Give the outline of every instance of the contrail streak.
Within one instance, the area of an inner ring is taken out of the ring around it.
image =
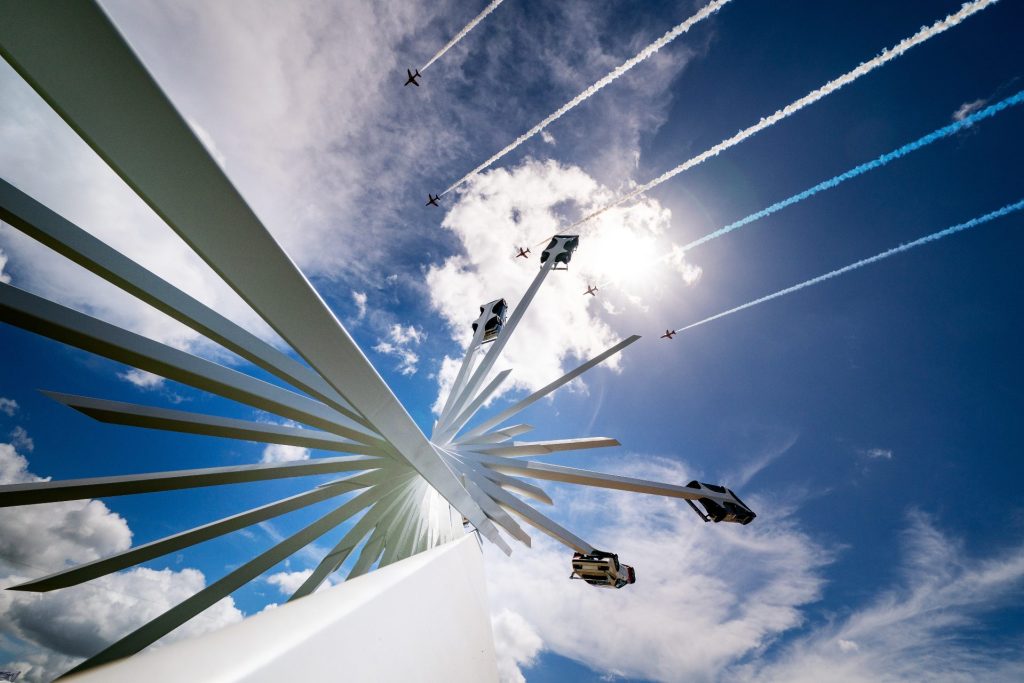
[[[919,149],[939,140],[950,137],[980,121],[989,118],[1006,109],[1024,102],[1024,90],[1013,96],[978,111],[973,114],[922,137],[897,149],[856,167],[810,188],[745,217],[693,241],[683,247],[683,251],[687,251],[753,222],[771,215],[783,209],[813,196],[824,190],[830,189],[871,170],[882,167]]]
[[[622,64],[573,98],[553,113],[460,179],[441,193],[444,196],[543,130],[549,125],[628,71],[654,54],[679,36],[685,33],[694,25],[714,14],[732,0],[714,0],[691,17],[676,26],[642,50],[635,56]]]
[[[463,38],[480,22],[503,2],[503,0],[492,0],[484,9],[483,11],[472,20],[431,58],[419,71],[424,72],[434,63]]]
[[[753,125],[741,131],[697,156],[672,169],[579,220],[571,228],[576,227],[600,215],[610,209],[650,190],[680,173],[700,164],[821,99],[905,53],[913,47],[957,25],[967,18],[993,4],[998,0],[975,0],[963,5],[959,11],[922,29],[893,47],[885,50],[877,56],[843,75],[829,82]]]
[[[676,330],[681,332],[707,323],[766,302],[809,287],[865,266],[968,229],[978,226],[1024,208],[1024,200],[1020,200],[990,213],[907,243],[833,271],[752,301]]]

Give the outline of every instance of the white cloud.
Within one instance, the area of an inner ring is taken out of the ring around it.
[[[673,245],[663,246],[672,214],[651,198],[628,206],[613,209],[580,229],[581,242],[567,272],[551,272],[503,354],[502,364],[516,368],[504,387],[534,390],[560,376],[568,359],[586,360],[606,349],[621,337],[601,317],[608,301],[643,310],[646,299],[659,300],[679,283],[670,274],[678,271],[687,285],[697,282],[701,270],[677,257],[672,263],[661,255]],[[535,245],[563,228],[578,213],[607,202],[613,193],[578,168],[528,159],[515,168],[490,170],[470,182],[441,224],[459,238],[463,251],[428,269],[426,278],[432,305],[446,319],[457,342],[468,344],[471,324],[481,304],[502,297],[514,308],[536,274],[541,250],[535,246],[531,260],[512,258],[514,245]],[[454,373],[450,360],[443,363],[439,376],[444,397]],[[583,296],[587,283],[599,284],[599,297]],[[605,368],[618,369],[618,356],[606,361]]]
[[[554,136],[546,130],[542,130],[540,134],[543,141],[547,144],[552,145],[556,145],[556,140]]]
[[[268,583],[277,587],[283,595],[290,596],[312,575],[313,571],[312,569],[297,571],[286,571],[280,572],[270,575],[266,579]],[[324,590],[334,585],[332,580],[328,577],[315,591]]]
[[[361,320],[366,316],[367,310],[367,300],[368,298],[366,293],[353,290],[352,293],[353,300],[357,308],[357,319]]]
[[[860,451],[862,455],[871,459],[876,459],[891,460],[893,457],[893,452],[891,449],[875,448],[871,448]]]
[[[13,416],[19,406],[15,400],[4,397],[0,397],[0,412],[8,416]]]
[[[11,278],[9,274],[4,272],[8,260],[7,256],[1,248],[0,251],[0,283],[5,283],[9,284],[11,282]]]
[[[202,127],[194,120],[190,118],[185,118],[188,124],[202,144],[222,169],[226,167],[226,158],[222,151],[218,148],[213,138],[207,130]]]
[[[698,282],[703,272],[702,268],[688,262],[685,257],[685,253],[681,246],[673,244],[667,259],[672,268],[674,268],[682,278],[685,284],[690,285],[694,284]]]
[[[847,653],[851,652],[855,652],[859,650],[859,646],[855,642],[848,640],[842,639],[838,639],[836,643],[841,651]]]
[[[973,101],[963,103],[954,113],[952,118],[956,121],[961,121],[986,105],[988,101],[984,99],[978,99]]]
[[[761,651],[783,633],[804,623],[801,607],[820,598],[824,582],[820,571],[832,555],[798,529],[790,511],[778,501],[743,495],[760,515],[750,526],[702,524],[683,501],[627,493],[585,491],[563,499],[564,486],[550,491],[562,510],[569,510],[568,525],[599,548],[619,553],[621,560],[637,569],[637,583],[619,591],[598,589],[568,579],[571,551],[536,532],[531,549],[517,550],[510,559],[488,549],[487,580],[495,622],[506,610],[524,619],[517,631],[535,633],[541,642],[518,650],[513,639],[510,653],[498,653],[506,661],[529,662],[529,652],[542,648],[584,663],[600,673],[662,681],[716,680],[726,666]],[[693,476],[676,462],[648,459],[645,466],[628,468],[621,473],[667,481],[687,482]]]
[[[268,444],[264,449],[262,455],[261,462],[266,463],[306,460],[310,459],[310,450],[306,447],[278,444]]]
[[[432,259],[448,241],[408,229],[408,209],[422,208],[419,188],[411,199],[412,178],[447,177],[479,154],[479,142],[507,134],[507,97],[481,97],[472,107],[429,88],[412,95],[395,88],[409,53],[427,54],[446,38],[447,4],[397,1],[339,7],[317,0],[263,5],[228,5],[191,0],[105,0],[104,7],[166,93],[215,156],[230,159],[230,179],[305,272],[338,280],[363,280],[375,286],[398,277],[379,265],[413,246]],[[93,234],[260,336],[281,343],[266,324],[164,225],[6,64],[0,64],[0,136],[5,178]],[[457,84],[469,59],[477,82],[552,87],[569,94],[578,92],[581,66],[598,76],[635,48],[634,39],[605,40],[607,13],[557,4],[544,24],[509,35],[515,42],[491,41],[470,52],[446,54],[447,79]],[[198,338],[194,332],[74,266],[9,227],[0,227],[0,244],[16,266],[20,284],[33,291],[178,348],[233,361],[232,356]],[[684,66],[693,52],[679,48],[668,57],[652,57],[641,79],[622,78],[616,91],[590,101],[587,114],[607,123],[583,136],[558,132],[560,148],[577,157],[597,159],[592,168],[619,183],[640,138],[663,122],[671,96],[664,88]],[[402,134],[413,119],[429,136]]]
[[[289,596],[295,592],[312,574],[312,568],[307,570],[288,572],[281,572],[273,574],[267,577],[267,582],[278,587],[282,594]]]
[[[751,458],[735,473],[726,475],[732,489],[743,487],[763,470],[789,451],[797,441],[800,436],[795,432],[783,433],[773,437],[773,443]]]
[[[14,428],[10,433],[11,443],[15,448],[30,452],[34,450],[34,441],[25,429],[19,425]]]
[[[826,680],[854,683],[880,681],[998,681],[1021,680],[1024,675],[1024,656],[1019,647],[1019,635],[1001,638],[984,627],[981,615],[1006,607],[1019,608],[1024,577],[1024,545],[1013,546],[992,557],[982,558],[964,551],[963,542],[941,533],[928,516],[913,511],[903,535],[904,556],[898,567],[901,575],[897,585],[886,587],[848,615],[815,629],[786,647],[779,658],[738,667],[727,676],[734,680],[784,680],[799,683]]]
[[[179,571],[135,568],[62,590],[43,594],[0,591],[0,646],[11,660],[7,667],[22,670],[28,683],[44,683],[205,587],[204,574],[190,567]],[[90,561],[129,548],[132,534],[125,520],[97,500],[82,500],[0,509],[0,582],[6,587],[71,565]],[[228,597],[158,642],[164,644],[203,633],[242,619],[242,614]],[[42,480],[28,470],[27,460],[10,444],[0,444],[0,484],[33,482]]]
[[[152,373],[134,368],[131,368],[123,372],[118,373],[117,376],[121,379],[128,382],[138,388],[146,390],[153,389],[163,386],[165,378]]]
[[[716,680],[818,682],[1022,680],[1024,662],[1015,631],[999,636],[981,617],[1000,609],[1019,609],[1024,583],[1024,545],[1016,544],[987,559],[965,551],[964,542],[939,531],[928,516],[912,511],[902,535],[903,559],[877,570],[882,577],[897,569],[898,581],[874,590],[862,605],[838,608],[838,613],[809,625],[805,607],[821,598],[826,579],[824,572],[834,554],[799,530],[795,513],[783,500],[742,494],[760,515],[751,526],[700,524],[683,502],[625,493],[584,492],[565,499],[565,487],[553,485],[549,491],[569,517],[557,517],[601,549],[612,550],[637,570],[637,583],[618,591],[596,589],[568,579],[570,551],[534,533],[534,548],[517,550],[510,559],[486,545],[488,588],[503,680],[517,681],[541,650],[580,661],[601,675],[668,681],[712,681]],[[651,460],[644,467],[626,468],[620,473],[668,481],[685,481],[691,476],[677,463]]]
[[[0,68],[0,146],[4,151],[4,177],[23,191],[155,273],[262,336],[273,338],[269,328],[141,201],[5,63]],[[19,266],[19,286],[35,293],[178,348],[216,352],[213,346],[199,342],[197,333],[61,257],[10,226],[0,224],[0,243],[11,262]]]
[[[416,373],[419,360],[419,355],[410,348],[419,345],[427,337],[424,332],[414,326],[405,326],[396,323],[389,326],[386,339],[380,339],[373,348],[376,352],[386,355],[397,357],[399,361],[397,368],[402,375],[411,375]]]
[[[505,608],[499,613],[492,615],[492,624],[496,652],[498,657],[498,670],[500,683],[526,683],[521,668],[533,665],[542,648],[542,640],[529,623],[520,615]]]
[[[0,571],[23,573],[29,571],[61,567],[67,561],[78,562],[92,561],[102,556],[123,550],[130,546],[131,533],[124,519],[109,510],[102,501],[86,500],[27,506],[0,510]],[[29,472],[27,460],[17,452],[14,444],[0,442],[0,483],[9,484],[39,481],[43,480]]]

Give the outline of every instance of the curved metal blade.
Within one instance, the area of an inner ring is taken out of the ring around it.
[[[297,446],[316,449],[384,457],[392,457],[382,448],[346,440],[335,434],[329,432],[194,413],[176,410],[66,394],[43,390],[43,394],[56,401],[101,422],[107,423],[268,443]]]
[[[7,284],[0,282],[0,319],[21,328],[189,385],[286,417],[322,428],[370,445],[383,445],[384,441],[355,428],[354,423],[327,406],[309,398],[133,333]]]
[[[64,675],[81,671],[118,659],[135,654],[266,571],[318,538],[365,506],[363,500],[377,487],[373,487],[247,562],[225,576],[75,667]]]
[[[35,2],[2,4],[4,20],[0,22],[0,54],[107,163],[215,272],[345,399],[383,434],[399,454],[490,538],[498,532],[448,467],[436,456],[425,436],[318,293],[257,217],[100,8],[89,1],[43,7]]]
[[[79,584],[168,554],[287,513],[373,484],[380,480],[383,472],[377,471],[366,475],[356,475],[352,477],[203,525],[103,558],[13,586],[7,590],[46,592]]]
[[[375,458],[353,457],[333,457],[294,462],[245,465],[67,480],[33,482],[0,486],[0,507],[4,507],[172,490],[342,472],[347,471],[377,469],[392,461]]]
[[[352,410],[345,400],[325,380],[310,369],[120,253],[0,178],[0,219],[11,225],[74,262],[276,376],[316,397],[363,426],[372,430],[372,425]]]

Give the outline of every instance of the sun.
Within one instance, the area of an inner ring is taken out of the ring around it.
[[[583,259],[587,275],[598,280],[598,284],[603,284],[635,288],[642,288],[652,284],[660,271],[664,256],[654,235],[641,233],[622,228],[609,228],[587,237],[586,252]]]

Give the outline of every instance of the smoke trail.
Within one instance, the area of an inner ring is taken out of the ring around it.
[[[684,331],[783,296],[814,285],[887,258],[968,229],[978,226],[1024,208],[1024,200],[1020,200],[990,213],[907,243],[833,271],[747,303],[681,328],[675,331]]]
[[[745,217],[695,240],[684,246],[681,250],[686,251],[724,235],[748,224],[776,213],[782,209],[811,197],[824,190],[833,188],[868,171],[884,166],[891,162],[932,143],[954,135],[960,131],[980,121],[994,116],[1001,111],[1024,102],[1024,90],[996,104],[990,106],[899,148],[816,185],[806,190]]]
[[[700,164],[821,99],[905,53],[913,47],[957,25],[970,16],[993,4],[998,0],[976,0],[963,5],[959,11],[920,30],[914,35],[843,75],[835,79],[738,133],[697,156],[661,175],[579,220],[571,228],[577,227],[616,206],[654,188],[678,174]]]
[[[650,57],[673,40],[687,31],[694,25],[714,14],[731,0],[714,0],[695,14],[669,31],[646,47],[635,56],[622,64],[573,98],[553,113],[460,179],[441,193],[444,196],[540,132],[553,122],[643,61]]]
[[[471,21],[432,57],[419,71],[424,72],[435,62],[463,38],[479,23],[488,15],[501,4],[503,0],[492,0],[484,9],[484,10]]]

